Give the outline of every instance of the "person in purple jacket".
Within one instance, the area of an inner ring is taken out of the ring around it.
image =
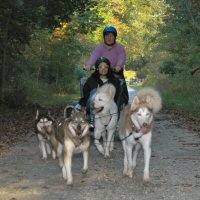
[[[111,26],[106,26],[103,32],[103,34],[104,42],[100,44],[96,47],[86,65],[86,70],[90,70],[93,66],[98,58],[102,56],[107,58],[109,59],[111,63],[111,67],[114,73],[115,77],[120,78],[118,79],[123,79],[125,80],[124,75],[123,72],[123,68],[125,64],[126,58],[126,53],[124,48],[120,43],[116,42],[117,35],[117,31],[115,27]],[[127,104],[129,99],[128,94],[127,86],[125,81],[124,81],[125,86],[124,89],[123,95],[125,96],[125,104]]]

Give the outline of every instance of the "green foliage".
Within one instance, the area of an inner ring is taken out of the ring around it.
[[[166,60],[170,61],[170,60],[174,63],[174,67],[182,68],[182,70],[188,70],[195,67],[199,64],[199,60],[200,52],[199,54],[200,37],[198,33],[199,31],[200,16],[196,5],[189,0],[179,0],[177,1],[168,1],[170,6],[168,10],[168,14],[165,19],[163,26],[161,27],[159,36],[157,41],[158,45],[157,47],[157,51],[162,52],[160,51],[166,52]]]
[[[199,52],[200,41],[199,28],[200,20],[199,11],[200,5],[198,1],[184,0],[179,0],[175,1],[169,0],[156,0],[152,1],[148,0],[83,0],[67,1],[63,0],[53,1],[43,1],[39,0],[33,1],[15,0],[17,1],[3,0],[0,3],[0,41],[2,45],[0,47],[0,84],[1,88],[6,94],[5,98],[10,105],[15,105],[40,102],[45,102],[48,100],[56,101],[61,98],[61,94],[66,94],[79,93],[79,80],[84,74],[81,68],[86,62],[90,54],[98,42],[102,41],[102,31],[106,25],[114,25],[118,31],[117,41],[121,42],[126,47],[127,57],[127,68],[137,70],[140,77],[146,77],[146,84],[159,88],[163,95],[164,99],[164,105],[169,107],[176,106],[183,110],[185,107],[184,98],[195,109],[199,108],[197,104],[199,97],[197,92],[199,85],[196,76],[191,77],[190,74],[191,69],[196,68],[199,64],[200,50]]]
[[[15,1],[5,0],[0,1],[0,41],[2,45],[0,47],[0,95],[3,102],[5,94],[17,89],[13,88],[7,92],[6,85],[12,87],[13,80],[18,85],[16,77],[21,75],[24,77],[30,77],[38,81],[45,80],[46,84],[48,78],[46,73],[50,67],[49,60],[49,49],[43,48],[49,45],[46,39],[39,41],[37,50],[36,47],[32,47],[35,51],[32,56],[25,51],[25,60],[23,57],[25,47],[34,37],[36,30],[40,30],[41,27],[53,27],[58,26],[58,22],[62,20],[69,21],[72,14],[76,14],[83,12],[84,10],[91,2],[86,0],[67,1],[63,0],[56,1],[46,1],[38,0],[34,1],[26,0],[17,0]],[[68,90],[75,86],[64,87],[66,80],[59,77],[59,85],[63,84],[62,88]],[[37,31],[38,38],[44,38],[44,32]],[[30,63],[27,59],[27,54],[30,59]],[[59,73],[64,73],[62,69]],[[69,68],[72,68],[72,62],[71,64]],[[52,70],[54,74],[56,70]],[[72,78],[73,76],[73,70],[72,72]]]
[[[52,88],[54,92],[59,93],[75,92],[77,89],[77,76],[79,76],[77,73],[77,68],[79,68],[80,63],[78,62],[82,54],[83,49],[80,43],[76,39],[72,38],[51,38],[49,33],[45,29],[43,32],[41,31],[37,34],[35,36],[30,43],[30,44],[26,49],[26,57],[25,62],[27,66],[25,75],[34,79],[38,81],[42,81],[43,83],[47,84]]]
[[[155,45],[153,41],[158,29],[159,25],[162,24],[165,14],[167,6],[164,1],[156,0],[157,1],[137,0],[122,0],[118,1],[110,0],[105,0],[101,1],[96,1],[96,6],[90,7],[90,12],[93,12],[101,20],[96,22],[96,26],[90,34],[88,34],[88,38],[96,43],[102,41],[102,31],[106,25],[114,25],[117,29],[119,34],[118,35],[117,41],[121,42],[125,46],[127,54],[127,66],[128,64],[130,69],[133,66],[130,63],[133,61],[139,63],[141,59],[147,59],[151,54],[151,50]]]
[[[190,116],[200,117],[200,111],[199,113],[200,107],[200,95],[197,91],[199,90],[200,85],[199,81],[199,77],[195,77],[187,76],[185,78],[181,76],[177,76],[170,79],[168,78],[170,77],[166,77],[159,81],[158,83],[161,87],[159,88],[161,89],[164,102],[163,103],[164,107],[170,109],[175,109],[186,114]]]

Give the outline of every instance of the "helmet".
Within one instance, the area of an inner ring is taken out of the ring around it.
[[[99,57],[96,61],[95,66],[96,71],[97,70],[99,65],[103,62],[107,64],[108,64],[109,68],[111,65],[111,64],[109,60],[105,57],[101,56],[103,57]]]
[[[115,27],[111,26],[106,26],[103,32],[103,37],[105,37],[106,33],[110,33],[109,32],[113,33],[116,38],[117,34],[117,31]]]

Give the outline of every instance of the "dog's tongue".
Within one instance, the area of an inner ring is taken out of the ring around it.
[[[79,136],[79,138],[82,134],[82,130],[81,129],[77,129],[76,132],[77,136]]]
[[[142,127],[141,131],[143,134],[147,134],[150,130],[149,127],[145,126],[146,127]]]
[[[45,128],[41,128],[41,132],[44,136],[46,132],[46,129]]]

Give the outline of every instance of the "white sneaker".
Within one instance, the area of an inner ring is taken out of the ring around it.
[[[78,103],[75,107],[76,110],[80,111],[82,107],[79,103]]]

